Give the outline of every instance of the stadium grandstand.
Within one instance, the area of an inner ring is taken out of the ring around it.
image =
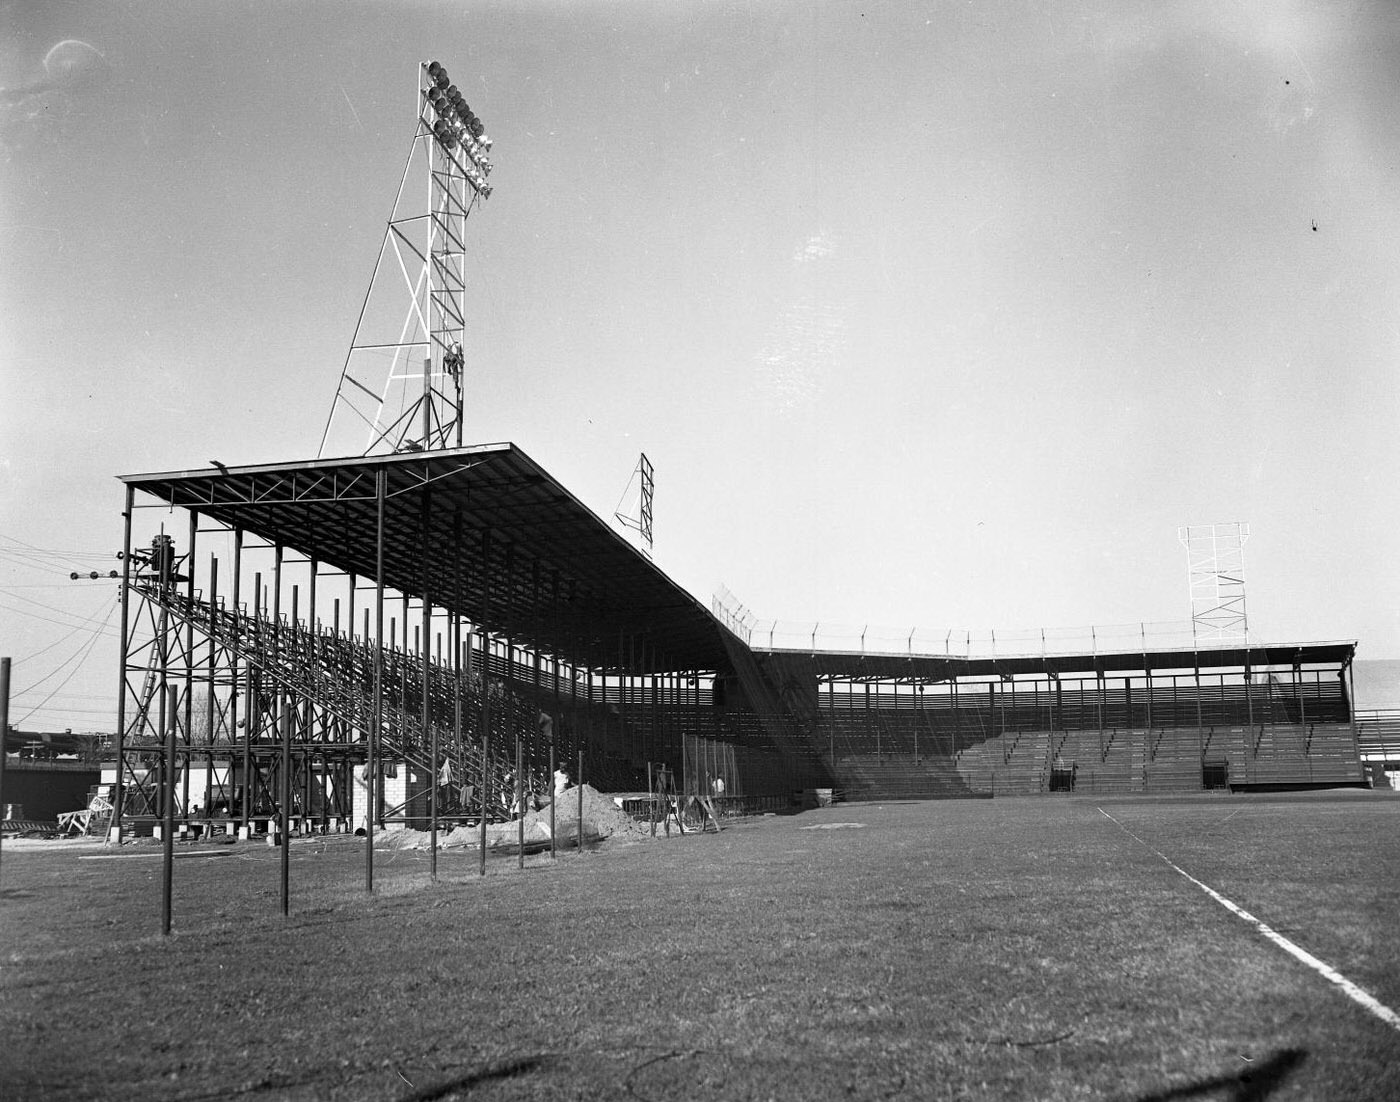
[[[943,641],[806,638],[761,630],[724,600],[702,604],[512,443],[426,452],[126,476],[117,822],[163,816],[169,791],[181,821],[212,820],[246,833],[266,829],[285,793],[301,826],[321,829],[473,817],[501,806],[519,741],[525,774],[541,781],[562,761],[600,790],[646,791],[649,766],[668,763],[686,792],[712,793],[717,778],[736,807],[819,793],[850,799],[973,797],[1069,792],[1138,793],[1363,784],[1352,672],[1355,643],[1112,645],[997,655]],[[136,536],[144,509],[168,520],[173,508],[185,512],[184,535]]]

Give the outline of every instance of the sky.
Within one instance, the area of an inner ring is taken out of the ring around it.
[[[1266,641],[1358,640],[1360,658],[1400,658],[1400,371],[1400,114],[1400,9],[1389,3],[1065,2],[693,3],[81,3],[0,1],[0,654],[13,656],[11,721],[28,729],[110,729],[117,695],[116,584],[68,577],[113,568],[121,540],[122,474],[314,458],[415,131],[417,65],[440,59],[494,138],[494,193],[468,219],[467,441],[516,443],[601,516],[610,517],[643,450],[656,467],[655,562],[703,602],[722,583],[758,616],[827,624],[1013,631],[1190,619],[1183,525],[1248,522],[1245,574],[1251,637]]]

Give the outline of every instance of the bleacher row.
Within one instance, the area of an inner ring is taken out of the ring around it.
[[[1356,711],[1356,720],[1358,742],[1363,755],[1377,761],[1400,761],[1400,709],[1368,709]]]
[[[1034,682],[1009,685],[981,682],[931,686],[926,694],[852,686],[838,692],[834,686],[821,694],[822,714],[859,721],[867,711],[889,716],[913,712],[932,730],[983,736],[1005,730],[1133,728],[1198,728],[1244,723],[1333,723],[1349,720],[1349,706],[1340,679],[1312,671],[1289,680],[1262,674],[1250,683],[1203,676],[1199,687],[1191,676],[1158,674],[1151,687],[1125,679],[1063,678],[1057,683]]]
[[[961,796],[1028,795],[1061,791],[1088,793],[1196,792],[1208,787],[1250,787],[1359,784],[1364,779],[1350,723],[1260,724],[1249,726],[1174,727],[1004,731],[979,737],[963,732],[935,732],[921,716],[911,719],[908,712],[873,712],[864,716],[822,715],[834,756],[837,789],[849,799],[948,798]]]

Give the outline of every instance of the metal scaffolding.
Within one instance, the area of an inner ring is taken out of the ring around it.
[[[396,456],[127,476],[117,827],[165,819],[215,821],[246,836],[291,820],[295,829],[351,829],[480,816],[483,793],[499,794],[509,767],[499,748],[520,741],[528,773],[543,782],[551,752],[570,762],[583,752],[593,785],[618,790],[644,789],[648,762],[722,759],[735,764],[725,782],[731,794],[785,792],[795,783],[790,749],[773,741],[774,724],[715,704],[713,684],[732,663],[724,631],[705,609],[514,446],[494,445]],[[189,516],[180,546],[162,530],[145,542],[132,529],[143,508],[166,514],[174,506]],[[699,746],[703,742],[743,743],[723,754]],[[374,786],[373,809],[365,803],[366,776]]]
[[[1179,541],[1187,548],[1189,585],[1193,633],[1202,641],[1248,639],[1244,573],[1244,545],[1249,536],[1249,525],[1244,523],[1181,526],[1178,530]]]

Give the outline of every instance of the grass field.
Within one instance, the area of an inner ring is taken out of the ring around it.
[[[1400,1008],[1400,799],[1356,793],[1096,801],[1082,798],[848,805],[745,823],[721,834],[607,844],[584,854],[491,860],[485,879],[461,851],[441,855],[435,884],[419,851],[376,854],[377,894],[363,893],[363,842],[338,837],[294,842],[291,918],[278,914],[279,852],[261,845],[232,845],[175,862],[175,935],[161,939],[159,849],[126,846],[119,857],[79,843],[5,847],[0,872],[0,1097],[26,1099],[816,1099],[820,1098],[1389,1099],[1400,1097],[1400,1035],[1174,871],[1153,849],[1335,968],[1391,1008]]]

